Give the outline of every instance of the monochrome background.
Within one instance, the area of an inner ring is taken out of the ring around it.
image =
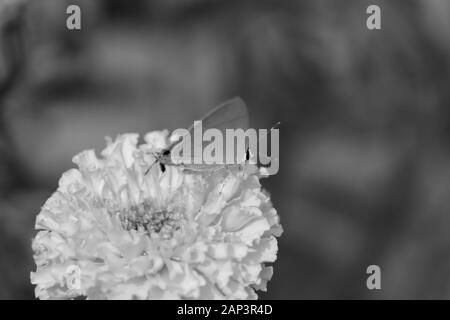
[[[86,148],[103,149],[106,135],[186,127],[215,105],[234,96],[241,96],[249,106],[252,127],[267,128],[280,121],[280,172],[263,181],[278,211],[285,231],[279,242],[279,252],[272,281],[262,299],[336,298],[340,299],[417,298],[450,298],[450,0],[377,1],[351,0],[272,0],[83,0],[0,0],[0,299],[34,299],[29,273],[35,270],[31,249],[35,218],[44,202],[56,188],[60,174],[72,166],[71,157]],[[66,27],[66,7],[77,3],[82,9],[82,31],[69,31]],[[366,29],[366,7],[377,3],[382,9],[382,29],[373,31]],[[381,266],[381,290],[368,291],[366,269],[371,263]]]

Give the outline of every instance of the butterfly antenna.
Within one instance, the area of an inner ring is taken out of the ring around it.
[[[151,163],[153,164],[148,168],[144,174],[145,175],[147,175],[156,162],[153,162],[155,163]]]
[[[275,122],[275,125],[271,127],[270,131],[274,129],[276,129],[280,127],[281,126],[281,122],[279,120],[276,124]]]
[[[281,122],[279,121],[273,125],[267,132],[258,138],[258,145],[262,137],[266,137],[268,134],[268,132],[270,132],[275,129],[279,128],[281,126]],[[247,148],[247,152],[249,152],[250,148]]]
[[[155,155],[155,160],[146,171],[144,174],[145,175],[147,175],[154,165],[160,161],[158,159]]]
[[[281,126],[281,122],[280,121],[276,123],[265,133],[265,134],[258,138],[261,139],[261,137],[263,137],[267,136],[268,132],[270,132],[275,129],[279,128]]]

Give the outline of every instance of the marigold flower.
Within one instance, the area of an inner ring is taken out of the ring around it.
[[[168,131],[147,133],[144,144],[138,145],[138,134],[123,134],[114,141],[110,140],[98,159],[93,150],[83,151],[72,159],[79,167],[65,172],[60,179],[58,189],[46,202],[36,220],[37,235],[32,243],[37,270],[31,273],[31,282],[36,285],[35,295],[42,299],[61,299],[82,296],[93,299],[257,299],[256,290],[264,290],[272,275],[272,267],[265,265],[276,260],[277,238],[282,232],[276,210],[272,206],[269,196],[261,189],[259,169],[254,165],[236,166],[210,172],[189,172],[178,166],[167,166],[163,173],[157,164],[146,174],[149,167],[155,160],[152,153],[160,151],[169,144]],[[73,288],[66,270],[74,265],[80,269],[79,287]]]

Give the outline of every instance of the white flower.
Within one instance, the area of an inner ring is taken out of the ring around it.
[[[279,218],[267,194],[262,191],[257,166],[231,167],[212,172],[193,173],[176,166],[166,166],[164,173],[157,164],[146,174],[147,170],[155,160],[152,153],[160,151],[169,143],[168,132],[148,132],[144,144],[137,146],[138,134],[125,134],[110,142],[98,159],[92,149],[82,152],[73,158],[78,167],[62,174],[57,191],[47,200],[36,220],[36,228],[40,230],[33,241],[34,258],[37,266],[36,272],[31,272],[31,282],[36,285],[36,296],[42,299],[58,299],[85,296],[89,299],[257,299],[256,290],[265,290],[273,268],[264,264],[276,261],[277,241],[275,237],[282,234]],[[67,269],[75,265],[80,271],[79,287],[71,287]]]

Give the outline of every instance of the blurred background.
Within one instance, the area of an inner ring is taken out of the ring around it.
[[[252,127],[267,128],[280,120],[280,172],[262,182],[270,193],[285,230],[279,242],[279,253],[273,278],[261,299],[307,299],[450,298],[450,0],[377,1],[351,0],[268,1],[264,0],[79,0],[0,0],[0,299],[34,299],[29,273],[35,269],[31,249],[35,218],[44,202],[56,188],[60,174],[73,166],[71,157],[85,148],[103,149],[105,135],[186,127],[215,105],[234,96],[241,96],[248,103]],[[66,9],[71,3],[81,6],[82,31],[69,31],[66,27]],[[381,6],[382,29],[374,32],[366,28],[366,9],[371,3]],[[368,291],[366,269],[371,263],[381,266],[381,290]]]

